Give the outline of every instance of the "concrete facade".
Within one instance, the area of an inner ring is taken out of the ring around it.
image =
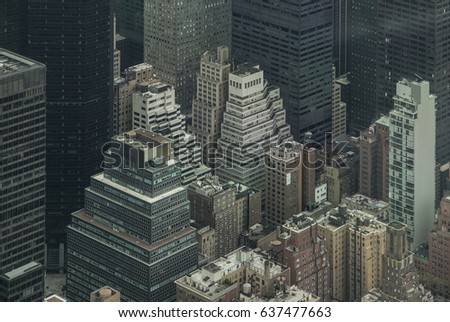
[[[436,123],[436,110],[435,103],[436,97],[430,94],[430,85],[427,81],[419,82],[412,82],[404,80],[397,84],[397,94],[394,98],[394,110],[390,112],[389,139],[389,171],[390,179],[389,186],[390,220],[405,223],[408,228],[408,235],[410,246],[414,249],[419,245],[426,242],[428,234],[433,225],[435,216],[436,168],[436,143],[435,139]]]
[[[231,46],[231,0],[194,0],[188,1],[144,0],[144,62],[154,65],[161,80],[175,87],[177,91],[177,100],[184,114],[192,109],[192,101],[195,94],[196,75],[199,70],[198,62],[205,51],[215,51],[218,46]]]
[[[228,98],[228,86],[229,74],[231,70],[231,59],[228,47],[218,47],[215,55],[209,51],[202,55],[200,66],[200,70],[197,76],[197,92],[192,104],[192,125],[189,126],[189,131],[195,135],[202,149],[202,163],[213,168],[215,164],[214,151],[217,147],[216,145],[220,135],[223,116]]]
[[[260,191],[264,197],[265,182],[263,174],[265,154],[273,143],[277,145],[291,139],[290,128],[286,123],[286,116],[283,106],[283,101],[278,87],[270,86],[264,78],[264,73],[259,67],[248,64],[243,64],[230,74],[229,89],[229,98],[224,115],[219,143],[218,160],[221,164],[217,164],[216,173],[222,180],[240,183]]]

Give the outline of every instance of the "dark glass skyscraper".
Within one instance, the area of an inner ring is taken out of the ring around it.
[[[336,77],[347,73],[348,65],[349,45],[349,12],[350,0],[334,0],[334,9],[333,28],[334,32],[333,49],[334,63],[336,70]]]
[[[325,132],[331,132],[332,100],[332,82],[333,0],[322,0],[318,1],[302,0],[293,1],[275,0],[269,1],[249,0],[247,1],[233,1],[233,11],[232,30],[233,42],[232,53],[238,63],[249,61],[259,64],[264,71],[269,82],[279,87],[293,135],[296,140],[300,140],[306,132],[312,131],[318,141],[325,137]]]
[[[43,271],[45,243],[45,140],[46,120],[45,109],[46,105],[45,98],[46,70],[44,65],[0,48],[0,302],[7,301],[42,301],[44,292]]]
[[[26,40],[27,35],[26,22],[27,18],[26,14],[27,10],[27,0],[0,0],[0,48],[4,48],[19,54],[26,54]]]
[[[98,172],[102,161],[101,149],[109,136],[109,112],[112,93],[112,56],[113,50],[112,25],[112,0],[87,1],[83,0],[62,1],[58,0],[30,0],[28,11],[28,32],[29,56],[47,65],[47,168],[46,224],[48,264],[47,269],[61,269],[64,265],[64,256],[65,230],[70,221],[70,214],[84,206],[84,189],[88,186],[90,176]]]
[[[377,40],[377,4],[378,0],[349,0],[349,18],[350,24],[349,31],[350,35],[349,44],[349,65],[348,67],[351,92],[350,99],[349,119],[351,130],[361,131],[367,128],[377,119],[376,100],[376,74],[377,70],[376,66]],[[393,106],[392,102],[389,107]]]
[[[394,96],[396,91],[396,83],[404,78],[422,80],[430,81],[430,92],[437,96],[436,158],[439,163],[447,162],[450,158],[450,44],[448,40],[450,28],[450,2],[442,0],[419,0],[413,1],[391,0],[378,0],[378,12],[379,20],[377,41],[380,47],[377,53],[377,112],[386,113],[392,109]]]
[[[144,0],[115,0],[115,9],[117,28],[117,33],[127,38],[127,57],[123,57],[126,64],[121,68],[125,69],[131,66],[139,64],[144,61]]]

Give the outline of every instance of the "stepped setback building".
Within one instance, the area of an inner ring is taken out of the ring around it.
[[[89,301],[90,293],[107,284],[120,292],[122,301],[145,302],[169,301],[175,299],[175,285],[173,281],[189,273],[197,268],[198,255],[195,230],[190,227],[189,206],[186,189],[181,185],[181,170],[173,155],[172,141],[149,131],[140,129],[114,137],[104,164],[104,172],[92,177],[90,186],[86,190],[85,208],[72,214],[72,223],[68,228],[68,253],[67,298],[71,301]]]
[[[218,144],[220,164],[217,163],[216,173],[222,180],[237,182],[259,190],[264,194],[265,184],[264,172],[265,156],[271,145],[278,145],[291,139],[290,128],[286,123],[286,117],[279,88],[269,85],[264,78],[264,73],[258,66],[243,64],[230,74],[229,89],[229,98],[224,115],[221,134]]]
[[[197,143],[195,135],[186,133],[186,116],[181,113],[180,105],[176,104],[174,88],[167,84],[158,81],[150,83],[141,83],[137,92],[133,93],[133,129],[142,128],[159,134],[168,137],[174,141],[174,148],[175,158],[179,160],[182,171],[182,184],[187,185],[199,178],[203,178],[212,171],[209,168],[201,164],[201,146]]]

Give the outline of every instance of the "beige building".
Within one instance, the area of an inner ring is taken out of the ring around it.
[[[334,167],[328,166],[325,171],[322,175],[323,181],[327,182],[327,197],[329,202],[335,207],[341,203],[341,199],[346,196],[355,194],[356,181],[357,177],[354,169],[350,167],[349,168],[336,166]]]
[[[196,135],[197,141],[202,146],[202,159],[204,164],[210,167],[214,167],[214,152],[217,141],[220,136],[221,126],[228,96],[228,86],[229,74],[231,70],[229,47],[219,47],[215,55],[209,52],[204,53],[201,59],[200,70],[197,76],[197,94],[193,101],[192,110],[192,125],[189,126],[188,131]]]
[[[347,126],[347,107],[346,103],[342,102],[341,91],[341,83],[336,78],[336,70],[333,65],[333,90],[332,113],[332,132],[334,140],[338,140],[344,138],[347,132],[346,128]]]
[[[121,297],[120,292],[108,286],[105,286],[95,291],[90,294],[90,302],[119,302],[121,301]]]
[[[324,239],[329,263],[330,277],[330,298],[339,301],[346,301],[348,297],[347,294],[347,270],[348,266],[347,261],[347,243],[348,229],[344,220],[340,220],[340,217],[334,216],[329,212],[327,215],[328,218],[318,223],[318,234]],[[345,207],[339,210],[340,212],[346,211]]]
[[[369,214],[359,210],[348,210],[345,204],[339,207],[332,210],[323,218],[318,222],[318,235],[324,238],[330,264],[331,278],[331,298],[340,301],[359,301],[368,291],[381,285],[382,267],[382,255],[385,251],[386,227],[384,224],[377,222],[375,217]]]
[[[265,206],[267,223],[274,227],[284,224],[286,220],[291,218],[302,211],[302,148],[300,144],[295,142],[288,142],[275,147],[271,147],[266,157],[265,168]]]
[[[140,64],[135,66],[130,67],[125,70],[123,78],[117,78],[114,80],[113,103],[113,112],[112,125],[113,135],[121,134],[129,131],[133,129],[132,119],[133,111],[133,94],[137,89],[139,84],[151,82],[155,80],[156,76],[152,65],[146,64]]]
[[[388,202],[389,198],[389,117],[383,116],[374,123],[368,130],[361,132],[360,137],[360,170],[359,191],[360,193],[369,197]]]
[[[246,247],[243,247],[223,257],[218,259],[202,268],[175,281],[177,290],[175,299],[179,302],[222,302],[239,301],[241,292],[245,294],[265,298],[273,298],[284,292],[290,286],[290,269],[281,266],[267,259],[265,255]]]
[[[198,249],[199,253],[205,256],[207,262],[208,262],[216,258],[215,248],[216,246],[215,230],[208,225],[202,225],[194,222],[190,225],[196,229],[196,233],[198,245]]]

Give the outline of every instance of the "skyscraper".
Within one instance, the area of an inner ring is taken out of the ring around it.
[[[348,83],[347,77],[343,76],[342,78],[336,79],[336,69],[333,65],[333,91],[332,114],[332,139],[337,141],[344,138],[347,132],[347,105],[342,99],[342,88],[343,84]]]
[[[202,55],[200,66],[200,71],[197,77],[197,93],[192,105],[192,124],[189,128],[190,132],[196,135],[198,143],[202,146],[202,154],[203,164],[210,166],[214,166],[214,148],[220,135],[221,126],[228,96],[228,81],[231,68],[229,48],[224,46],[218,48],[215,55],[209,52]]]
[[[349,32],[350,23],[349,18],[349,8],[351,4],[351,0],[334,0],[333,33],[334,31],[333,48],[333,52],[334,64],[336,67],[336,76],[338,77],[348,72],[349,39],[348,39],[350,35]]]
[[[190,227],[189,207],[186,188],[182,187],[178,162],[174,160],[172,141],[148,131],[140,129],[114,137],[105,162],[105,172],[92,177],[90,187],[86,189],[86,208],[72,214],[72,223],[68,229],[67,297],[72,301],[89,301],[91,292],[107,284],[121,292],[122,301],[142,301],[149,302],[166,301],[175,299],[175,285],[173,281],[189,273],[197,268],[197,243],[194,229]]]
[[[117,22],[117,32],[122,36],[126,37],[127,41],[127,57],[124,58],[127,63],[123,68],[124,69],[134,65],[141,64],[144,60],[144,4],[145,0],[115,0],[115,11]]]
[[[408,232],[408,240],[414,250],[419,245],[426,242],[429,231],[431,231],[435,216],[435,193],[436,189],[435,182],[436,177],[435,146],[436,116],[435,107],[436,97],[430,94],[430,85],[427,81],[417,82],[403,80],[397,84],[397,94],[394,98],[394,110],[390,112],[389,137],[389,171],[390,179],[389,186],[390,220],[406,224]]]
[[[44,65],[0,48],[0,237],[0,301],[42,301],[44,294],[43,271],[45,244],[45,145],[46,117],[45,113],[46,101],[45,87],[46,83],[46,70]]]
[[[47,68],[47,113],[46,216],[47,270],[61,270],[64,266],[64,246],[66,238],[65,230],[70,221],[70,214],[84,206],[84,190],[89,184],[89,177],[98,172],[102,161],[101,149],[109,137],[111,100],[113,83],[112,74],[113,69],[112,4],[110,0],[89,1],[77,0],[66,2],[58,0],[35,0],[28,3],[28,48],[30,57],[45,64]]]
[[[378,0],[378,11],[379,21],[377,42],[380,46],[377,52],[377,112],[387,113],[391,108],[396,89],[396,83],[404,78],[411,79],[424,79],[430,82],[430,91],[438,97],[436,116],[437,123],[436,132],[436,159],[441,165],[450,160],[450,111],[450,73],[448,67],[450,63],[450,44],[447,40],[450,22],[450,2],[439,0],[419,0],[415,1],[389,0]]]
[[[359,131],[368,128],[377,117],[376,102],[376,95],[377,91],[376,82],[376,76],[377,70],[376,66],[377,50],[378,15],[377,17],[378,0],[348,0],[349,4],[349,57],[348,67],[350,84],[351,91],[349,111],[351,131]]]
[[[280,144],[291,139],[290,128],[286,123],[286,114],[283,108],[283,100],[280,96],[279,88],[269,85],[264,78],[264,73],[259,67],[248,64],[243,64],[230,74],[229,89],[229,98],[224,115],[219,143],[219,158],[221,163],[217,165],[216,173],[222,180],[237,182],[259,190],[264,194],[265,184],[264,172],[265,154],[269,149],[271,144]]]
[[[259,64],[264,71],[269,82],[280,88],[286,110],[288,122],[291,126],[294,139],[300,142],[304,134],[309,131],[313,133],[316,140],[323,141],[326,132],[331,132],[332,79],[333,7],[333,0],[308,1],[310,0],[291,1],[275,0],[269,1],[250,0],[246,1],[233,1],[233,44],[232,51],[237,63],[251,62]]]
[[[0,12],[0,20],[1,24],[0,33],[0,47],[22,55],[26,55],[27,35],[27,0],[18,0],[14,1],[4,0],[0,0],[0,8],[2,8]]]
[[[265,206],[267,223],[275,227],[282,225],[293,216],[299,214],[302,210],[302,179],[303,159],[302,146],[295,142],[287,142],[279,146],[271,147],[266,157],[265,168]]]
[[[197,143],[195,135],[186,133],[186,116],[181,113],[180,105],[175,103],[175,89],[169,85],[158,81],[154,81],[150,83],[141,83],[138,90],[133,95],[133,128],[141,128],[166,136],[174,141],[175,158],[180,161],[182,181],[183,185],[187,185],[199,178],[203,178],[212,171],[201,163],[201,146]]]
[[[195,93],[196,75],[199,69],[198,62],[205,51],[215,51],[218,46],[231,46],[231,0],[194,0],[188,1],[144,0],[144,61],[154,66],[160,79],[175,87],[177,91],[177,101],[181,106],[183,112],[190,111],[192,107],[192,101]]]

